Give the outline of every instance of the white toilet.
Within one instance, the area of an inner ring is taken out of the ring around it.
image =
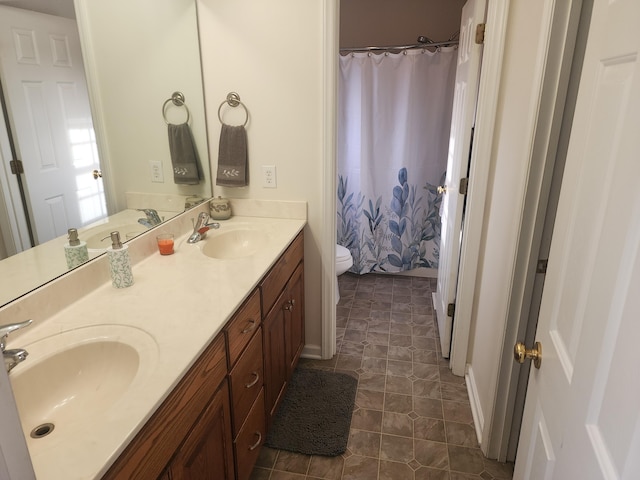
[[[351,268],[353,264],[353,259],[350,252],[347,248],[337,244],[336,247],[336,275],[340,276]],[[336,303],[338,302],[340,297],[339,292],[338,282],[336,277]]]

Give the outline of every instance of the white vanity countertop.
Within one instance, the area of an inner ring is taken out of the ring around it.
[[[18,341],[10,342],[10,348],[29,348],[29,344],[39,339],[92,325],[124,325],[140,329],[150,337],[148,357],[155,360],[152,371],[132,388],[125,397],[100,415],[95,424],[84,425],[70,440],[58,441],[55,430],[51,435],[37,440],[26,438],[38,480],[61,479],[94,479],[102,476],[204,350],[306,223],[303,219],[236,217],[221,222],[220,233],[230,229],[247,227],[258,228],[267,235],[258,253],[244,258],[223,260],[209,258],[200,252],[207,239],[197,244],[187,244],[188,233],[176,239],[175,254],[168,256],[153,254],[133,267],[135,285],[124,289],[115,289],[108,283],[70,305],[58,314],[23,331]],[[20,368],[28,368],[29,358],[13,370],[18,375]]]

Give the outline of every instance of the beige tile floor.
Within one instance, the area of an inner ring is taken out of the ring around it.
[[[476,480],[512,479],[512,466],[485,459],[479,449],[464,379],[451,374],[446,360],[441,357],[437,329],[434,321],[431,294],[435,288],[435,279],[370,274],[363,276],[344,274],[339,279],[341,299],[337,309],[337,355],[326,361],[301,360],[298,368],[319,368],[348,373],[359,379],[347,451],[339,457],[308,456],[264,447],[251,478],[257,480],[341,479],[346,480]]]

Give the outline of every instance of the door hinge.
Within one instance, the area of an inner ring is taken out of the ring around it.
[[[484,43],[485,31],[486,23],[482,23],[477,25],[476,30],[475,43],[478,44],[482,44]]]
[[[9,162],[10,164],[11,173],[15,175],[22,174],[24,174],[24,170],[22,161],[18,160],[12,160]]]
[[[548,259],[540,259],[537,264],[536,273],[539,273],[546,274],[547,270],[548,263]]]
[[[455,303],[449,303],[447,307],[447,316],[451,317],[453,318],[455,311]]]
[[[468,191],[468,178],[462,178],[460,179],[459,188],[459,193],[463,195],[466,195]]]

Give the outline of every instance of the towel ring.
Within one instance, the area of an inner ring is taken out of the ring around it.
[[[171,98],[167,99],[163,104],[162,109],[162,114],[165,122],[168,126],[170,123],[167,118],[166,113],[166,108],[168,103],[171,102],[178,107],[184,107],[187,113],[187,117],[184,123],[188,123],[190,119],[190,112],[185,102],[185,98],[183,93],[177,91],[172,94]]]
[[[242,106],[245,112],[246,117],[244,122],[242,126],[246,126],[248,122],[249,115],[248,110],[245,105],[241,102],[240,97],[236,92],[230,92],[227,96],[225,101],[221,103],[218,109],[218,116],[220,123],[224,124],[221,115],[221,110],[224,105],[227,104],[232,107]]]

